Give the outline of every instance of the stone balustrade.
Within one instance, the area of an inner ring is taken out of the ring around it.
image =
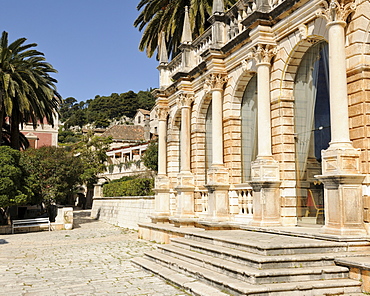
[[[223,45],[225,46],[230,42],[232,42],[235,38],[246,30],[246,28],[243,24],[244,20],[256,12],[270,12],[286,0],[272,0],[268,1],[260,0],[240,0],[225,13],[225,31]],[[192,57],[192,63],[193,69],[203,62],[202,54],[213,46],[212,39],[213,41],[213,31],[211,26],[205,32],[194,40],[191,45]],[[182,53],[180,53],[173,58],[171,62],[169,62],[167,68],[169,71],[169,77],[172,77],[178,73],[186,72]]]

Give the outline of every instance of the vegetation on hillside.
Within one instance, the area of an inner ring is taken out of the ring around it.
[[[140,91],[137,93],[130,91],[128,92],[119,94],[113,93],[109,96],[101,96],[97,95],[94,99],[79,102],[74,98],[70,97],[63,100],[60,110],[61,117],[61,121],[64,125],[64,130],[76,126],[82,127],[87,124],[92,124],[98,128],[104,128],[108,127],[111,121],[120,119],[124,116],[131,118],[135,115],[139,108],[149,110],[154,106],[155,99],[149,91]]]

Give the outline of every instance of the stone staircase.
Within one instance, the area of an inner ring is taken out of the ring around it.
[[[242,230],[218,230],[192,233],[181,237],[171,239],[171,243],[166,245],[158,245],[157,250],[146,253],[144,257],[134,258],[133,262],[145,269],[184,289],[191,294],[203,296],[234,295],[284,295],[295,296],[318,295],[361,295],[361,282],[349,278],[349,271],[347,267],[335,265],[335,258],[360,255],[369,247],[367,242],[343,242],[329,241],[300,237]]]

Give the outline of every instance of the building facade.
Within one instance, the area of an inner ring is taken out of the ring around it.
[[[368,0],[282,0],[278,1],[256,0],[239,0],[229,11],[224,9],[223,1],[214,0],[211,27],[195,40],[191,38],[189,19],[186,13],[180,54],[168,62],[164,36],[162,36],[159,57],[160,87],[156,92],[157,99],[155,109],[158,122],[159,168],[156,184],[155,214],[151,217],[154,223],[170,222],[177,226],[192,225],[249,225],[261,227],[309,225],[322,225],[321,232],[338,235],[364,235],[368,232],[370,183],[370,116],[370,4]]]

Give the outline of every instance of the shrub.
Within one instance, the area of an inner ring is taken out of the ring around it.
[[[104,185],[103,188],[103,196],[107,197],[130,196],[145,196],[154,195],[154,192],[152,190],[154,186],[154,180],[150,178],[137,178],[135,179],[120,181],[116,180]]]

